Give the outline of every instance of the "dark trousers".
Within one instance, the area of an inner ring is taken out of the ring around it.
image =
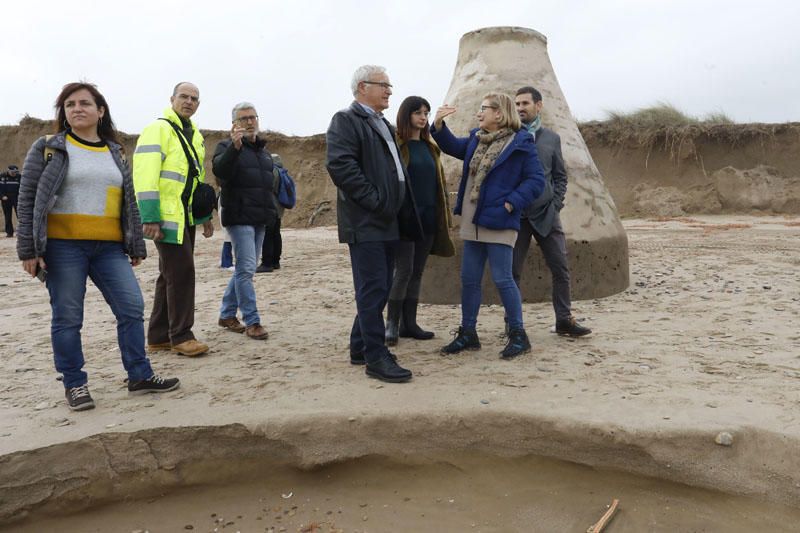
[[[274,266],[279,265],[282,251],[282,240],[280,232],[281,224],[281,219],[279,217],[275,223],[267,226],[261,253],[261,264],[269,266]]]
[[[535,231],[527,220],[523,219],[516,243],[514,248],[512,270],[515,283],[519,286],[523,268],[532,237],[536,240],[541,249],[543,256],[552,276],[552,300],[557,320],[564,320],[571,317],[570,276],[567,258],[566,241],[558,213],[556,214],[551,231],[547,236],[542,236]]]
[[[394,274],[389,297],[390,300],[403,300],[407,299],[417,301],[419,300],[422,275],[433,244],[434,234],[426,234],[423,239],[416,241],[398,241],[396,248],[394,260]]]
[[[4,216],[5,224],[5,231],[8,237],[13,236],[14,230],[12,219],[12,208],[15,213],[17,208],[17,203],[15,199],[8,199],[6,200],[2,200],[2,208]]]
[[[387,301],[392,280],[393,254],[397,241],[380,241],[349,244],[349,247],[355,292],[357,312],[351,331],[350,340],[350,350],[355,353],[363,350],[368,364],[376,362],[385,357],[388,351],[384,344],[385,326],[382,313]]]
[[[175,345],[195,338],[192,332],[194,321],[195,295],[195,273],[193,252],[195,237],[195,227],[186,224],[182,245],[155,242],[159,255],[159,276],[156,282],[155,292],[152,311],[150,317],[147,336],[149,345],[170,342]]]

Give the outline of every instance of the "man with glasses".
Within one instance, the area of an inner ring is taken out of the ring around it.
[[[277,214],[273,201],[273,162],[263,139],[258,138],[259,126],[258,116],[253,103],[243,102],[233,107],[232,114],[232,127],[229,139],[222,140],[216,147],[213,159],[213,170],[221,187],[221,222],[228,232],[233,246],[235,270],[224,293],[220,312],[219,325],[233,332],[242,333],[255,340],[267,340],[268,334],[260,320],[253,281],[264,239],[266,227],[276,224]],[[241,311],[243,324],[237,319],[237,310]]]
[[[387,301],[392,279],[394,245],[401,238],[416,240],[422,236],[422,228],[414,207],[406,170],[401,161],[393,129],[382,113],[389,105],[392,87],[385,69],[379,66],[365,65],[355,70],[350,86],[355,99],[351,106],[334,114],[327,132],[327,170],[337,189],[337,215],[339,242],[348,244],[353,275],[357,312],[350,335],[350,362],[355,365],[366,364],[366,375],[388,382],[404,382],[412,379],[412,372],[398,365],[395,357],[384,345],[385,328],[382,312]]]
[[[535,238],[541,250],[552,276],[552,299],[556,317],[555,331],[560,335],[578,337],[591,333],[590,329],[579,324],[571,314],[570,279],[565,235],[562,228],[559,213],[563,207],[567,188],[567,175],[562,155],[560,136],[542,125],[541,112],[543,105],[541,93],[533,87],[527,86],[519,89],[516,94],[515,105],[523,125],[533,137],[545,176],[545,188],[541,195],[523,212],[521,225],[514,249],[512,269],[515,281],[519,287],[523,266],[530,246],[531,238]]]
[[[147,336],[149,350],[171,350],[184,356],[198,356],[208,351],[208,346],[196,339],[193,333],[195,298],[195,271],[193,255],[196,225],[203,224],[203,235],[207,238],[213,235],[213,225],[209,216],[196,220],[192,213],[192,204],[197,184],[205,179],[204,157],[205,153],[204,140],[191,118],[199,107],[199,90],[193,83],[181,82],[175,86],[170,100],[171,106],[164,111],[163,116],[146,127],[139,137],[133,159],[133,178],[145,236],[154,241],[159,254],[159,271]]]

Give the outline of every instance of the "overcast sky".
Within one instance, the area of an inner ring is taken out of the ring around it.
[[[355,67],[369,62],[386,66],[395,90],[388,116],[393,118],[403,97],[419,93],[438,107],[448,90],[462,34],[486,26],[523,26],[547,35],[549,52],[557,76],[574,116],[579,120],[602,119],[606,110],[631,110],[664,100],[693,115],[722,111],[738,122],[800,122],[800,3],[795,1],[629,0],[582,1],[568,0],[433,0],[417,2],[331,0],[259,1],[97,1],[63,2],[18,0],[1,4],[0,15],[4,29],[1,40],[0,124],[16,124],[24,114],[48,119],[53,116],[52,103],[65,82],[84,79],[97,84],[106,97],[119,130],[136,133],[163,111],[176,81],[190,80],[200,87],[201,105],[195,119],[202,128],[229,129],[231,106],[244,99],[257,105],[262,127],[300,136],[324,132],[333,113],[353,100],[348,85]]]

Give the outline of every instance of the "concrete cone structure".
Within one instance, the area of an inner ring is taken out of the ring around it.
[[[476,114],[484,95],[491,91],[507,92],[512,98],[518,88],[529,85],[538,89],[543,96],[542,124],[560,135],[569,184],[561,219],[567,238],[573,300],[588,299],[612,295],[626,289],[629,283],[628,242],[614,203],[586,146],[561,90],[548,55],[546,37],[534,30],[517,27],[491,27],[470,32],[461,37],[457,62],[450,87],[444,102],[457,107],[458,111],[445,120],[454,135],[465,137],[477,124]],[[456,257],[447,258],[431,257],[425,271],[421,296],[422,301],[430,303],[460,303],[460,270],[462,245],[457,227],[452,231],[456,247]],[[521,282],[523,302],[551,301],[551,275],[535,242],[530,249]],[[443,162],[450,191],[457,191],[462,162],[443,154]],[[487,270],[484,275],[483,303],[499,303],[499,298]],[[455,192],[450,192],[451,208],[455,203]]]

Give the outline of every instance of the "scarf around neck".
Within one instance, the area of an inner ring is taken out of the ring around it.
[[[511,128],[506,127],[493,132],[488,132],[481,130],[475,135],[479,138],[479,143],[474,152],[469,165],[469,174],[473,179],[473,186],[470,192],[470,200],[475,203],[479,199],[481,186],[496,160],[508,143],[512,140],[514,132]]]
[[[533,135],[534,139],[536,139],[536,133],[540,130],[542,126],[541,119],[541,113],[539,113],[533,121],[529,124],[525,125],[528,131]]]

